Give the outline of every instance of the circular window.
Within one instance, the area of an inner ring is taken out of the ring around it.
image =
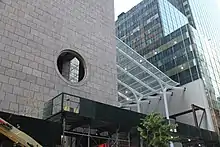
[[[84,79],[85,75],[85,62],[81,55],[71,50],[64,50],[66,51],[62,51],[58,57],[57,61],[57,65],[59,73],[61,74],[63,78],[64,78],[68,81],[72,83],[78,83]]]

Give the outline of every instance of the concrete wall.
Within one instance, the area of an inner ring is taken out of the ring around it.
[[[42,110],[44,102],[52,98],[61,92],[65,92],[73,94],[112,105],[116,104],[116,60],[114,20],[114,9],[113,0],[0,0],[0,111],[6,111],[14,113],[25,114],[36,117],[40,117],[39,110]],[[55,67],[55,61],[59,53],[66,48],[72,49],[83,56],[87,64],[88,76],[85,82],[79,85],[71,85],[65,82],[58,74]]]
[[[170,115],[176,114],[181,112],[186,111],[191,109],[191,104],[194,104],[201,107],[206,109],[206,113],[203,119],[202,118],[201,128],[207,129],[213,131],[214,131],[214,128],[212,119],[205,91],[204,86],[202,80],[201,81],[200,79],[193,82],[187,84],[182,87],[186,87],[186,91],[184,92],[181,90],[174,90],[173,96],[167,95],[168,99],[168,101],[169,111]],[[154,99],[152,99],[150,104],[146,103],[142,105],[142,110],[144,113],[155,112],[159,112],[163,114],[165,117],[165,111],[163,98],[162,100]],[[178,117],[177,116],[177,121],[185,123],[191,125],[195,125],[193,118],[193,114],[191,113],[186,115],[185,115]],[[197,111],[198,122],[199,121],[200,121],[202,115],[202,111]]]

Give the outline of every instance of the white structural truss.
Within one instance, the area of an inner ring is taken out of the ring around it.
[[[131,103],[133,107],[134,104],[138,104],[149,99],[154,98],[156,98],[151,95],[160,95],[164,98],[164,92],[167,93],[167,89],[174,89],[179,83],[175,82],[153,65],[146,59],[140,55],[135,51],[123,42],[120,39],[116,38],[117,42],[117,61],[118,83],[118,97],[120,104],[124,107],[129,106]]]
[[[177,88],[178,83],[174,81],[162,72],[147,60],[123,42],[120,39],[116,38],[117,57],[118,89],[118,99],[120,103],[121,107],[129,108],[133,107],[137,107],[137,111],[141,114],[141,104],[150,101],[150,99],[157,98],[159,99],[164,98],[164,104],[166,117],[169,121],[169,113],[167,101],[167,89],[173,89]],[[173,147],[173,143],[171,143],[169,147]]]

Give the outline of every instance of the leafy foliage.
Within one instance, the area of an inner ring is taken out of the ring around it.
[[[172,132],[169,130],[176,128],[176,125],[172,125],[167,122],[159,113],[152,113],[144,118],[140,124],[138,128],[138,132],[139,131],[141,136],[146,143],[149,147],[167,147],[170,141],[177,139],[172,136]]]

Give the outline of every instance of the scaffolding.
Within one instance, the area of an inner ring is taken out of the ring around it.
[[[46,103],[45,104],[44,113],[43,115],[45,120],[53,121],[54,122],[58,122],[62,124],[63,131],[61,137],[62,146],[70,146],[74,147],[77,146],[81,146],[96,147],[102,144],[111,147],[130,147],[132,144],[132,136],[137,136],[137,130],[132,127],[136,127],[140,119],[139,115],[134,112],[128,111],[115,107],[88,100],[80,97],[65,93],[61,93],[61,94],[55,97]],[[131,116],[132,118],[128,117],[124,118],[119,118],[119,116]],[[106,114],[102,113],[104,109],[109,113]]]
[[[180,89],[184,90],[184,88],[179,87],[175,87],[180,84],[176,82],[175,82],[149,62],[149,61],[140,55],[127,45],[123,42],[120,39],[116,38],[117,42],[117,64],[118,80],[117,78],[118,84],[118,100],[122,108],[123,107],[131,107],[135,105],[137,105],[138,112],[140,112],[140,104],[144,102],[149,101],[153,98],[161,98],[161,96],[164,98],[165,106],[166,107],[167,99],[166,101],[167,94],[171,94],[168,91],[172,89]],[[168,116],[168,108],[166,108],[167,113],[167,118]]]
[[[68,146],[69,147],[96,147],[102,145],[106,147],[129,147],[143,145],[140,139],[140,136],[136,128],[140,124],[140,119],[145,117],[145,115],[135,112],[126,110],[116,107],[100,103],[83,98],[73,95],[65,93],[61,93],[45,104],[44,115],[44,119],[49,121],[58,122],[58,124],[62,124],[62,132],[60,133],[61,139],[61,146],[64,147]],[[186,144],[188,139],[192,140],[191,143],[197,143],[206,144],[208,143],[217,144],[216,137],[218,140],[216,133],[206,130],[201,129],[198,127],[185,124],[175,121],[178,125],[177,130],[173,130],[176,135],[181,137],[180,142],[186,142]],[[195,111],[205,111],[204,109],[197,106],[193,105],[191,110],[188,112],[192,112],[196,115]],[[183,114],[177,114],[169,117],[172,119],[177,117]],[[201,121],[196,119],[195,118],[195,123],[199,126]],[[170,145],[173,146],[172,142]],[[217,145],[213,147],[220,146]]]

